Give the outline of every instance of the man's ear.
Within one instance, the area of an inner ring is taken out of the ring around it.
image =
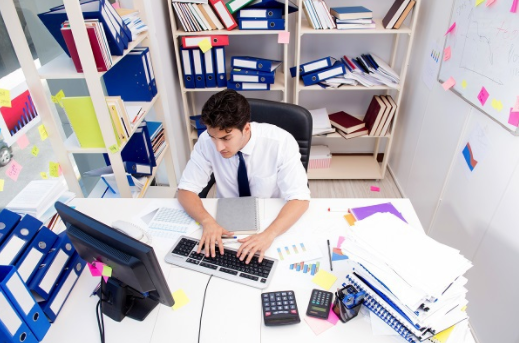
[[[243,133],[247,133],[250,132],[251,128],[250,122],[247,122],[244,127],[243,129]]]

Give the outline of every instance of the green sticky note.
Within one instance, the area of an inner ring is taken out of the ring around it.
[[[204,39],[200,41],[199,44],[198,44],[203,53],[205,53],[211,49],[212,47],[211,43],[208,39]]]
[[[106,265],[104,265],[103,268],[102,272],[102,276],[111,277],[112,275],[112,268]]]
[[[177,310],[179,309],[188,303],[189,303],[189,299],[185,293],[182,289],[177,289],[172,295],[175,302],[175,303],[172,308],[174,309],[172,310]]]
[[[11,107],[11,102],[10,91],[6,89],[0,89],[0,107]]]
[[[321,269],[314,277],[311,282],[313,282],[322,288],[326,290],[329,290],[333,285],[337,279],[338,278],[334,275],[326,271]]]

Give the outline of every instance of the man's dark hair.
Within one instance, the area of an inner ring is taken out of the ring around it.
[[[250,120],[250,107],[248,102],[245,97],[235,91],[230,89],[226,89],[211,96],[204,105],[202,109],[201,120],[207,126],[230,132],[234,127],[242,131],[244,127]]]

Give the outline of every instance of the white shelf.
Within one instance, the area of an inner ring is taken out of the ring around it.
[[[332,155],[332,158],[330,168],[320,169],[308,169],[308,179],[314,180],[321,179],[374,179],[378,180],[383,178],[381,167],[379,162],[371,155]]]
[[[66,151],[70,153],[79,154],[105,153],[107,153],[107,149],[105,148],[85,148],[81,147],[78,140],[75,132],[73,132],[65,141],[64,143]]]
[[[403,25],[400,29],[385,29],[382,24],[382,19],[373,19],[376,25],[376,28],[354,29],[315,29],[310,25],[306,19],[302,19],[300,35],[309,34],[373,34],[410,34],[412,30],[408,27]]]
[[[270,90],[240,90],[243,91],[267,91],[265,92],[274,91],[280,91],[285,92],[285,87],[284,82],[285,78],[283,73],[279,71],[276,75],[274,84],[270,84]],[[199,88],[185,88],[182,80],[181,84],[181,88],[183,92],[187,93],[194,92],[218,92],[222,90],[226,89],[226,87],[221,87]],[[231,77],[227,77],[228,80]]]
[[[64,52],[48,63],[39,68],[38,71],[41,79],[81,79],[85,78],[84,73],[78,73],[75,68],[73,60]],[[112,56],[113,61],[113,65],[120,61],[123,57],[145,39],[147,38],[147,32],[143,32],[136,37],[133,41],[129,43],[128,49],[124,50],[123,56]],[[100,78],[106,72],[100,72],[98,74]]]
[[[396,88],[387,86],[380,86],[366,87],[362,85],[354,85],[356,86],[348,85],[344,85],[338,88],[334,88],[330,87],[324,88],[316,84],[315,85],[305,86],[302,80],[299,80],[299,84],[298,91],[354,91],[352,90],[360,91],[380,91],[393,90],[400,91],[401,89],[400,84]]]
[[[149,175],[145,184],[141,190],[138,196],[140,198],[144,197],[151,183],[155,177],[159,167],[167,153],[168,153],[169,146],[166,142],[166,146],[156,160],[156,167],[153,168],[152,173],[150,176]]]
[[[336,132],[326,135],[314,135],[313,137],[325,138],[330,139],[335,139],[339,138],[340,139],[344,139],[348,141],[359,138],[359,139],[378,138],[390,138],[390,134],[388,134],[384,136],[371,136],[365,135],[367,136],[361,136],[348,139],[345,138],[338,133]]]
[[[175,39],[182,36],[193,36],[216,35],[227,35],[232,36],[255,35],[278,35],[279,33],[288,30],[244,30],[234,29],[229,31],[224,29],[222,30],[215,30],[196,32],[187,32],[180,28],[179,28],[174,35]]]

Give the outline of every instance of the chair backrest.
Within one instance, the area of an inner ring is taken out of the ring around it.
[[[312,139],[312,116],[308,110],[298,105],[259,99],[248,99],[251,110],[251,121],[263,123],[269,123],[277,126],[292,134],[298,143],[301,156],[301,161],[305,169],[308,169],[309,158]]]
[[[298,143],[301,156],[301,161],[306,171],[308,170],[309,159],[312,137],[312,131],[313,123],[311,114],[308,110],[298,105],[259,99],[248,99],[251,110],[251,121],[262,123],[267,123],[275,125],[283,129],[292,134]],[[206,198],[209,191],[215,182],[214,174],[211,178],[207,186],[199,194],[199,198]]]

